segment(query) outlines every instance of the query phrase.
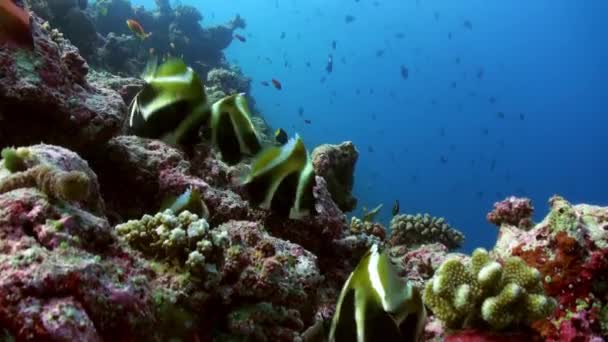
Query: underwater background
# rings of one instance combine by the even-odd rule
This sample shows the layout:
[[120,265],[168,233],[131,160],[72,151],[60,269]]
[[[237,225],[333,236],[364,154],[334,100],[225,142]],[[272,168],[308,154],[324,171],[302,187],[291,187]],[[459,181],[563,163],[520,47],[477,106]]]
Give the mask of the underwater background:
[[172,2],[168,0],[0,0],[0,341],[292,341],[309,342],[376,341],[512,341],[597,342],[608,340],[608,228],[605,79],[608,74],[606,39],[606,1],[512,2],[393,0],[308,1],[294,0]]
[[[388,224],[392,203],[398,198],[403,213],[427,212],[444,217],[466,235],[464,249],[470,251],[476,246],[492,247],[497,231],[481,214],[507,195],[529,196],[537,206],[535,220],[541,219],[546,209],[546,199],[557,192],[574,201],[608,205],[608,163],[606,131],[608,126],[606,86],[608,48],[606,44],[608,3],[600,0],[581,1],[454,1],[240,0],[226,2],[195,0],[180,3],[200,8],[204,25],[224,23],[238,13],[247,19],[247,28],[238,32],[248,39],[244,44],[235,39],[226,52],[227,59],[253,78],[252,89],[258,108],[272,126],[284,128],[291,137],[295,131],[304,137],[308,146],[352,140],[359,149],[360,157],[356,169],[354,194],[359,200],[357,215],[364,206],[371,208],[384,203],[379,219]],[[272,78],[280,80],[283,86],[282,92],[259,83]],[[333,55],[333,72],[329,75],[325,69],[329,53]],[[137,0],[132,3],[154,9],[153,0]],[[399,72],[401,64],[409,69],[409,77],[404,80]],[[346,23],[346,16],[352,16],[354,21]]]

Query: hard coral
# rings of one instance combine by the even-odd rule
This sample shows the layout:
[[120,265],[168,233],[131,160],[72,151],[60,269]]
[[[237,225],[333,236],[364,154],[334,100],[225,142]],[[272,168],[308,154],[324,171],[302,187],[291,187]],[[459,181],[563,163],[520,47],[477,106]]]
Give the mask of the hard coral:
[[424,300],[426,305],[450,328],[482,327],[486,325],[496,330],[516,327],[521,324],[528,325],[535,321],[549,316],[555,308],[555,301],[544,295],[540,274],[537,270],[526,265],[522,259],[515,257],[509,258],[500,263],[491,259],[487,251],[478,248],[473,254],[469,264],[465,266],[459,259],[449,259],[444,262],[437,271],[432,281],[427,284],[424,291]]
[[494,203],[494,208],[491,212],[487,214],[487,220],[492,223],[500,227],[501,225],[506,224],[512,225],[524,229],[528,229],[532,227],[533,223],[532,221],[533,207],[529,198],[519,198],[511,196],[502,201]]
[[391,233],[389,240],[391,246],[396,246],[403,245],[413,247],[436,242],[444,244],[449,249],[458,249],[464,240],[464,235],[459,231],[449,225],[444,218],[434,217],[428,214],[418,214],[414,215],[404,214],[394,216],[390,223],[391,229]]

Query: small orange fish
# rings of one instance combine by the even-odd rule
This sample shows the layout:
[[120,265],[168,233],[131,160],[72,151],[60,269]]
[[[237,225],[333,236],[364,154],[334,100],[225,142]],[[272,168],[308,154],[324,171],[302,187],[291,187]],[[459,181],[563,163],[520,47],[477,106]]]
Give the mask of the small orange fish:
[[274,86],[277,90],[281,90],[282,89],[282,85],[278,80],[274,79],[271,80],[271,81]]
[[244,36],[237,34],[235,34],[234,37],[240,41],[242,42],[246,42],[246,38]]
[[21,46],[33,47],[33,39],[30,27],[30,15],[23,9],[14,4],[12,0],[0,0],[0,44],[7,43],[12,43]]
[[140,23],[135,20],[131,19],[127,19],[126,23],[128,27],[136,36],[142,40],[144,40],[152,35],[152,33],[146,33],[143,27]]

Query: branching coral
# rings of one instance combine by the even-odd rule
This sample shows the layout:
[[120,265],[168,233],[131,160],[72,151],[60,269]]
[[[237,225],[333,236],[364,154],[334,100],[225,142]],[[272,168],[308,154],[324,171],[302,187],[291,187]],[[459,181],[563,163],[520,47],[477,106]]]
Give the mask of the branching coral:
[[526,265],[522,259],[517,257],[511,257],[500,263],[492,259],[486,250],[477,249],[473,254],[469,265],[465,265],[458,259],[454,258],[446,260],[437,271],[433,279],[426,286],[424,292],[424,302],[434,313],[441,320],[450,328],[455,329],[488,326],[496,330],[500,330],[522,324],[528,324],[548,316],[554,311],[556,304],[552,298],[545,296],[540,274],[537,270]]
[[116,232],[133,247],[143,252],[144,254],[168,261],[180,267],[184,267],[196,275],[210,275],[217,272],[215,262],[221,258],[221,252],[229,243],[225,232],[219,232],[215,230],[210,230],[207,221],[185,210],[176,216],[171,210],[167,210],[154,216],[144,215],[141,220],[131,220],[116,227]]
[[80,201],[88,198],[90,190],[90,179],[84,172],[78,171],[64,171],[45,164],[41,164],[24,171],[14,173],[0,181],[0,194],[21,188],[36,187],[49,196],[68,201]]
[[425,244],[438,242],[443,244],[450,249],[455,249],[459,247],[464,240],[464,235],[459,231],[453,228],[446,222],[444,218],[433,217],[428,214],[407,215],[403,214],[394,216],[390,224],[392,233],[390,239],[390,245],[395,246],[399,245],[416,246]]

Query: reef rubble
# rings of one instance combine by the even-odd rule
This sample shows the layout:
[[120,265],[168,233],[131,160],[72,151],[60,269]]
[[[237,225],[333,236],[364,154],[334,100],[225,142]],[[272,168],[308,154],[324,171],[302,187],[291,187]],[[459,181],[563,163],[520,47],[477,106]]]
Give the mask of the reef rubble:
[[[424,332],[426,341],[503,341],[507,340],[602,341],[608,334],[608,208],[584,204],[574,205],[558,195],[550,199],[550,212],[540,223],[532,224],[532,202],[512,197],[496,204],[487,218],[499,227],[499,237],[493,249],[475,251],[471,257],[457,251],[465,236],[440,218],[424,215],[394,215],[391,230],[374,221],[345,217],[357,205],[352,193],[358,151],[351,142],[319,147],[310,157],[315,171],[312,214],[296,221],[251,205],[239,176],[252,167],[249,157],[232,166],[222,161],[216,148],[204,139],[186,151],[159,140],[122,134],[127,104],[144,84],[132,74],[114,75],[108,71],[91,71],[77,48],[34,14],[32,18],[33,50],[4,46],[0,50],[0,207],[0,339],[23,341],[43,340],[56,341],[165,340],[200,341],[323,341],[344,281],[373,244],[384,247],[400,274],[423,292],[429,314]],[[221,64],[221,49],[230,43],[233,29],[245,25],[240,17],[223,27],[204,29],[199,25],[201,14],[186,6],[170,7],[168,1],[160,1],[154,16],[121,0],[104,0],[86,9],[78,8],[107,32],[115,17],[99,18],[121,10],[153,28],[163,22],[170,29],[158,39],[174,41],[189,29],[216,43],[208,78],[208,92],[227,94],[249,90],[249,80],[238,71]],[[208,209],[209,216],[161,209],[163,201],[195,189]],[[29,2],[33,9],[42,11],[48,20],[65,20],[75,11],[76,1]]]

